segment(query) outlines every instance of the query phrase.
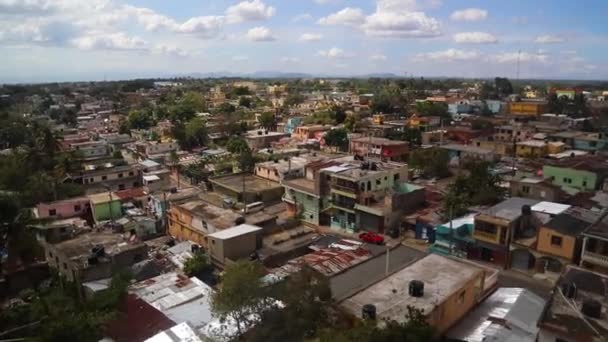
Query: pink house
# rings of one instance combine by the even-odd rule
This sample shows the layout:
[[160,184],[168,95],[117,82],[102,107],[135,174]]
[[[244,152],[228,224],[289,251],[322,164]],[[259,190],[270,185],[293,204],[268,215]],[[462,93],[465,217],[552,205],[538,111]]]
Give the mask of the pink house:
[[80,197],[76,198],[46,203],[39,203],[35,209],[35,215],[39,218],[69,218],[84,215],[90,206],[90,200],[86,197]]

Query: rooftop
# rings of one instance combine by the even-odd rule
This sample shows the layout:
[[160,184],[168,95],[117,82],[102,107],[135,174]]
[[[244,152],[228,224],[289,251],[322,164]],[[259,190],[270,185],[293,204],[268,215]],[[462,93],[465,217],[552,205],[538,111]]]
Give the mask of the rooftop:
[[600,215],[601,214],[580,208],[572,209],[559,214],[543,225],[545,227],[556,231],[562,234],[576,237],[582,232],[599,219]]
[[331,244],[328,247],[319,249],[314,252],[292,260],[290,263],[295,264],[306,264],[320,273],[329,277],[335,275],[371,258],[372,254],[368,249],[363,248],[361,242],[343,239]]
[[84,268],[86,267],[88,258],[91,254],[92,247],[100,246],[104,246],[106,255],[116,255],[128,250],[146,246],[140,242],[128,242],[121,234],[103,233],[88,233],[77,236],[72,239],[55,244],[54,247],[62,252],[67,257],[71,260],[76,263],[80,262]]
[[317,190],[315,188],[315,182],[312,180],[302,177],[303,178],[298,178],[290,180],[284,180],[282,183],[284,186],[312,194],[313,195],[319,195]]
[[544,147],[547,145],[544,141],[538,140],[525,140],[527,141],[522,141],[517,143],[517,145],[521,146],[540,147]]
[[281,186],[273,181],[258,177],[248,173],[240,173],[238,174],[231,174],[223,176],[213,177],[209,178],[211,182],[229,189],[236,192],[241,193],[243,189],[247,192],[259,192],[279,187]]
[[208,235],[209,238],[213,238],[221,240],[228,240],[240,236],[256,232],[261,232],[262,228],[255,226],[247,224],[242,224],[237,226],[216,232]]
[[210,307],[210,298],[213,293],[213,289],[195,277],[189,278],[186,276],[175,272],[171,272],[134,284],[129,288],[129,292],[134,294],[164,314],[174,322],[186,322],[199,329],[212,320],[212,315]]
[[511,221],[517,219],[521,215],[522,209],[524,205],[532,206],[540,202],[539,201],[525,198],[517,197],[512,197],[494,206],[489,208],[481,213],[486,215],[500,218]]
[[444,149],[471,153],[482,154],[491,154],[494,152],[493,151],[475,146],[458,144],[447,144],[445,145],[441,145],[440,147]]
[[106,193],[102,193],[90,195],[88,197],[93,205],[107,203],[111,201],[119,201],[119,198],[116,193],[112,192],[111,194],[108,192],[104,192]]
[[[569,265],[558,282],[558,286],[554,291],[551,299],[548,303],[540,320],[539,325],[569,336],[580,336],[579,340],[592,341],[603,341],[603,337],[608,336],[608,322],[606,310],[608,306],[608,300],[605,294],[605,289],[608,282],[608,276],[579,268],[575,266]],[[603,308],[600,319],[587,316],[581,313],[582,303],[587,300],[594,300],[600,303]],[[561,288],[564,284],[573,284],[577,288],[575,298],[571,299],[567,298],[563,293]],[[586,339],[582,336],[594,336],[594,340]]]
[[[342,302],[342,306],[353,315],[360,316],[363,305],[372,304],[376,306],[377,314],[379,319],[386,319],[404,322],[409,306],[413,306],[421,310],[426,315],[433,311],[438,303],[441,303],[454,293],[462,288],[464,284],[483,273],[483,269],[434,254],[430,254],[423,258],[384,279]],[[413,297],[408,294],[410,280],[418,280],[424,282],[424,295],[420,297]]]
[[473,311],[468,314],[456,325],[447,332],[446,336],[451,339],[470,342],[482,342],[486,341],[499,342],[517,341],[522,342],[535,342],[539,330],[536,324],[542,313],[545,304],[545,300],[526,289],[518,288],[499,288]]
[[396,146],[407,145],[407,142],[403,141],[399,141],[391,140],[386,138],[374,137],[361,137],[357,138],[351,139],[351,142],[362,143],[367,143],[377,145],[392,146]]
[[196,200],[179,205],[179,207],[186,210],[208,222],[217,229],[224,229],[233,227],[235,223],[241,216],[231,210],[218,207],[199,200]]

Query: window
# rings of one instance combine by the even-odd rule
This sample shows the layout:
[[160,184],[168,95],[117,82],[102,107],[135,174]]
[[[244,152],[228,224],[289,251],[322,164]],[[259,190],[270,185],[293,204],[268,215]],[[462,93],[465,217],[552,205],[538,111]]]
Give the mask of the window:
[[562,244],[562,237],[556,236],[552,236],[551,239],[551,245],[556,246],[561,246]]
[[130,176],[133,176],[134,174],[135,173],[131,171],[127,174]]
[[582,183],[582,186],[585,187],[587,186],[587,182],[585,179]]
[[77,212],[81,211],[81,205],[77,204],[79,205],[74,205],[74,211]]
[[399,180],[400,178],[400,174],[398,173],[397,172],[394,176],[394,180],[395,182]]
[[530,191],[530,187],[528,186],[522,186],[522,192],[528,194]]
[[105,180],[107,180],[107,176],[103,176],[101,177],[102,181]]
[[572,179],[567,177],[564,177],[563,180],[564,183],[570,184],[572,183]]
[[123,178],[123,173],[119,173],[118,176],[118,178]]
[[68,267],[67,268],[67,263],[63,263],[63,267],[66,271]]
[[457,301],[458,304],[462,304],[464,303],[465,295],[466,291],[464,289],[459,295]]
[[56,209],[49,209],[49,216],[55,216],[56,214]]
[[206,221],[202,221],[203,228],[206,229],[208,228],[208,225]]

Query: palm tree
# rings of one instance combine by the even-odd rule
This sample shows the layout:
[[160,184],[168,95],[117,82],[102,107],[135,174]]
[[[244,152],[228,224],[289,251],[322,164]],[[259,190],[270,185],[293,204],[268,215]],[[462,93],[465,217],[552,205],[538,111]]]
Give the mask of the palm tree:
[[31,211],[25,208],[21,208],[18,199],[10,195],[0,195],[0,272],[1,274],[6,259],[6,264],[13,265],[26,262],[25,263],[33,261],[39,253],[39,246],[29,227],[31,225],[37,222],[32,216]]

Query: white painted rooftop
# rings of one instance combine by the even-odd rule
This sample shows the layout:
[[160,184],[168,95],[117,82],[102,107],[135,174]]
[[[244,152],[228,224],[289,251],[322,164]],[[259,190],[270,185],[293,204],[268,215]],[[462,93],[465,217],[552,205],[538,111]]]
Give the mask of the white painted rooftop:
[[145,340],[145,342],[201,342],[203,341],[190,325],[184,322],[177,325],[171,328],[159,333],[151,338]]
[[208,235],[208,237],[223,240],[231,239],[232,238],[253,232],[257,232],[262,230],[262,228],[252,225],[246,224],[242,224],[237,226],[219,231]]
[[548,214],[553,215],[557,215],[565,211],[571,207],[570,205],[552,202],[543,201],[536,204],[531,207],[531,210],[535,212],[539,212]]

